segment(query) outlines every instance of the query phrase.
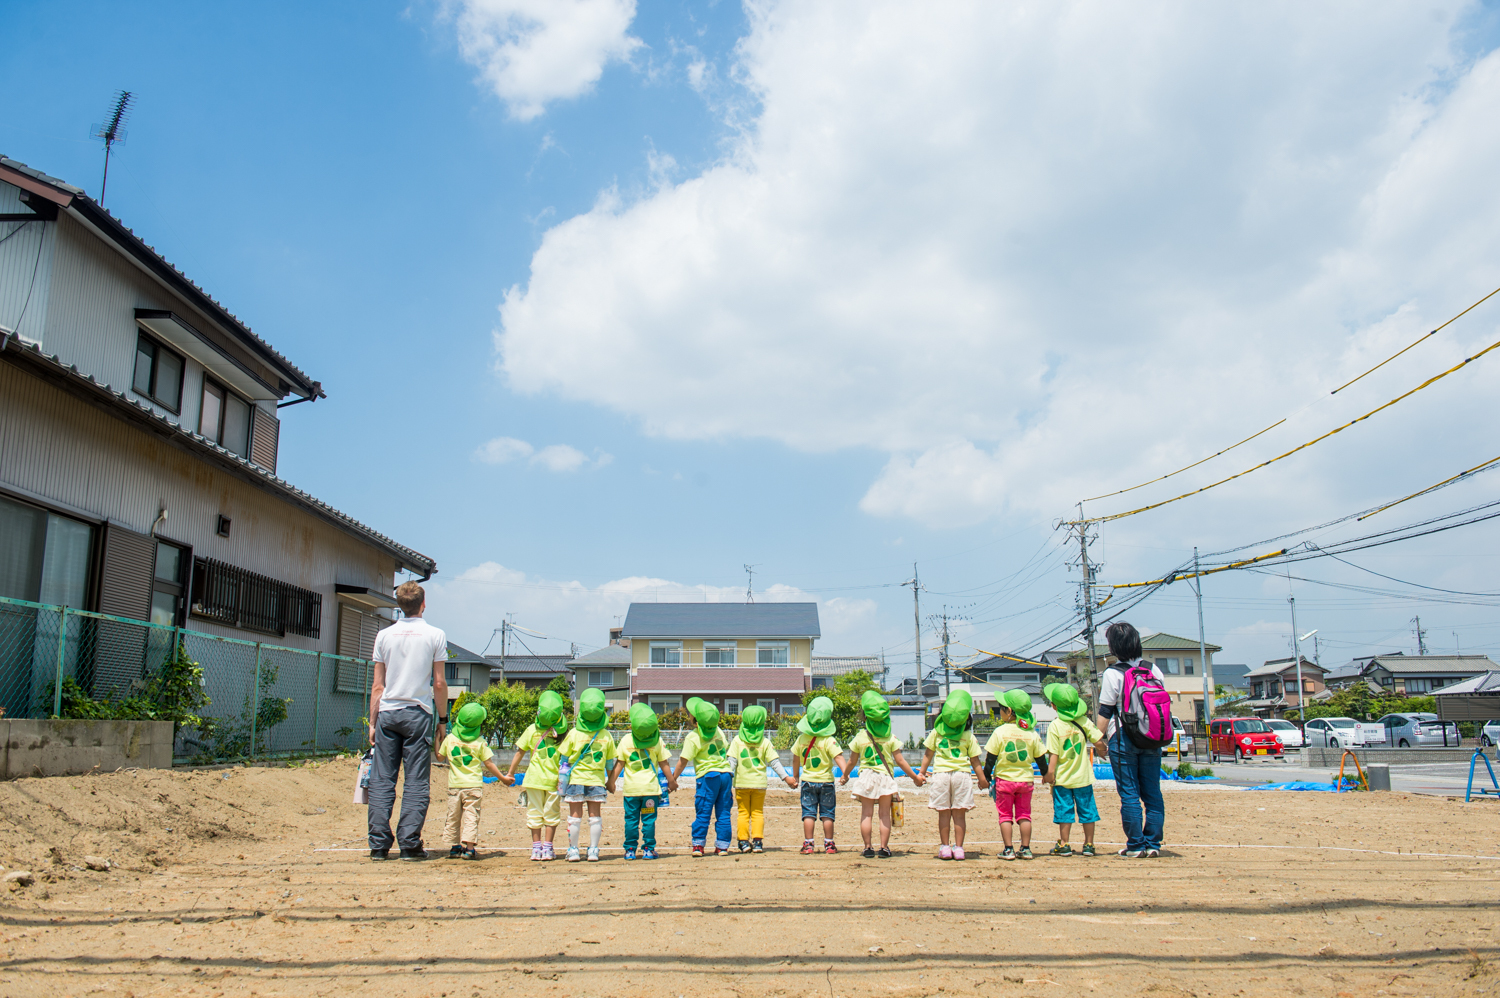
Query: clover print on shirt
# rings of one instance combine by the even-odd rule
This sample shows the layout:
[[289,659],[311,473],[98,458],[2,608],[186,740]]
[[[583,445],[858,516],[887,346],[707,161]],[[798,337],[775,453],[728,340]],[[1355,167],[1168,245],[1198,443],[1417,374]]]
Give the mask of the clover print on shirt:
[[1062,746],[1062,753],[1072,755],[1081,753],[1083,746],[1083,742],[1081,738],[1075,740],[1072,736],[1066,736]]
[[962,758],[961,745],[961,740],[957,741],[951,739],[947,737],[942,737],[938,743],[939,749],[943,754],[945,758],[956,760]]
[[1028,752],[1023,743],[1019,747],[1015,741],[1006,741],[1004,748],[1007,761],[1012,763],[1019,762],[1025,762],[1028,758]]
[[637,772],[645,770],[647,767],[639,751],[632,751],[628,759],[630,769]]
[[473,756],[459,745],[455,745],[452,749],[450,754],[453,759],[460,762],[465,766],[470,765],[473,761]]

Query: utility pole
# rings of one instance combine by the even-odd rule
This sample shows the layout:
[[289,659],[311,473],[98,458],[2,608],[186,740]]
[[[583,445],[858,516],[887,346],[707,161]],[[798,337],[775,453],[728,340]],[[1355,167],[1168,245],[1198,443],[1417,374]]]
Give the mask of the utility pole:
[[1205,734],[1212,715],[1214,701],[1214,687],[1212,671],[1206,650],[1205,630],[1202,603],[1202,577],[1200,573],[1198,549],[1195,545],[1194,552],[1194,586],[1196,598],[1200,638],[1200,666],[1202,670],[1204,694],[1203,721]]
[[748,564],[744,564],[744,569],[747,574],[746,604],[753,604],[753,576],[756,565]]
[[502,639],[501,655],[502,681],[504,681],[508,641],[508,633],[510,625],[508,618],[511,615],[505,614],[502,619],[501,635]]
[[945,700],[951,690],[949,647],[950,640],[948,624],[948,616],[946,606],[944,606],[942,617],[942,641],[943,645],[942,656],[942,663],[944,674],[944,692]]
[[1295,609],[1295,596],[1289,596],[1292,624],[1292,641],[1296,670],[1299,721],[1305,726],[1304,693],[1303,679],[1301,666],[1300,643],[1298,639]]
[[[1098,672],[1094,644],[1093,610],[1095,605],[1094,594],[1095,573],[1099,565],[1089,560],[1088,550],[1090,522],[1084,518],[1082,505],[1080,502],[1078,520],[1065,524],[1077,532],[1080,554],[1079,562],[1082,573],[1079,601],[1085,617],[1084,637],[1088,653],[1089,671],[1087,684],[1083,684],[1085,696],[1092,699],[1097,692]],[[1070,669],[1070,681],[1078,679]]]
[[911,586],[913,591],[914,605],[915,660],[917,683],[917,693],[920,698],[923,682],[921,654],[920,621],[920,584],[917,563],[914,562],[914,574],[912,579],[902,584]]
[[1427,649],[1425,643],[1425,632],[1421,625],[1419,616],[1414,616],[1413,621],[1417,638],[1418,652],[1419,656],[1427,656]]

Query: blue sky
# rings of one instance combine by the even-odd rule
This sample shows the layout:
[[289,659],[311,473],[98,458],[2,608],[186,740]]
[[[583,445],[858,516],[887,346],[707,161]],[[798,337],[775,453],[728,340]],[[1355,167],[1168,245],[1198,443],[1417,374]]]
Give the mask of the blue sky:
[[[1166,473],[1289,413],[1299,414],[1275,434],[1179,479],[1192,488],[1283,451],[1496,339],[1500,306],[1476,314],[1369,380],[1348,403],[1326,391],[1500,284],[1492,108],[1500,93],[1491,5],[1152,8],[1130,18],[1088,3],[1040,13],[974,5],[915,20],[900,4],[845,8],[663,2],[459,0],[449,4],[79,4],[62,20],[48,4],[5,4],[0,29],[12,42],[0,79],[27,107],[0,122],[0,152],[97,193],[102,150],[87,134],[120,87],[138,95],[128,141],[112,162],[106,206],[328,389],[329,399],[283,412],[282,475],[439,561],[433,616],[457,640],[482,647],[503,613],[549,636],[535,650],[597,645],[630,598],[733,598],[751,562],[762,598],[819,598],[829,652],[912,657],[910,563],[922,563],[924,616],[946,602],[976,619],[958,631],[974,647],[1021,651],[1070,620],[1072,580],[1054,523],[1080,498]],[[1273,536],[1402,495],[1491,457],[1495,375],[1480,365],[1386,419],[1215,493],[1102,528],[1106,582],[1151,578],[1192,554]],[[1323,661],[1411,646],[1410,618],[1420,612],[1435,648],[1500,652],[1491,599],[1433,605],[1296,582],[1300,624],[1329,638]],[[1245,574],[1210,583],[1207,628],[1229,662],[1285,655],[1287,580]],[[1491,592],[1490,525],[1361,554],[1360,564],[1425,586]],[[1196,614],[1178,584],[1131,614],[1142,629],[1196,634]],[[1411,505],[1410,519],[1490,500],[1496,486],[1483,476]],[[1325,560],[1302,566],[1303,576],[1416,592]]]

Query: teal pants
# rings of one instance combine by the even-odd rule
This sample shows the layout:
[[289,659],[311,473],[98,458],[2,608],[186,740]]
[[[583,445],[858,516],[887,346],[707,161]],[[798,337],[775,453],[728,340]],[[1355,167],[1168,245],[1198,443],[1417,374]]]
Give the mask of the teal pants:
[[636,848],[638,836],[642,848],[655,849],[656,845],[655,829],[660,798],[658,796],[638,797],[624,797],[624,835],[623,848],[628,849]]

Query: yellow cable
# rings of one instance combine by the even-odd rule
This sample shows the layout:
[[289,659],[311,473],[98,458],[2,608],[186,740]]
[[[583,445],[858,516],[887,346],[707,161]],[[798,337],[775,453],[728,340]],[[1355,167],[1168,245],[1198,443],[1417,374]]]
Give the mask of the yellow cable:
[[1463,477],[1491,466],[1500,463],[1500,455],[1470,469],[1459,473],[1429,487],[1382,506],[1357,518],[1356,523],[1395,506],[1434,491]]
[[1288,549],[1280,549],[1262,555],[1205,570],[1194,572],[1177,573],[1169,577],[1147,581],[1113,585],[1111,589],[1124,589],[1165,584],[1171,582],[1196,578],[1220,572],[1243,567],[1271,558],[1286,554]]
[[[1286,422],[1286,417],[1239,441],[1207,457],[1169,473],[1131,487],[1083,500],[1089,502],[1130,492],[1175,476],[1235,449]],[[1426,333],[1394,354],[1360,374],[1348,382],[1331,391],[1329,395],[1336,394],[1389,363],[1454,322],[1500,292],[1497,288],[1439,326]]]
[[1245,470],[1190,492],[1136,509],[1103,517],[1091,518],[1086,522],[1109,522],[1152,510],[1201,493],[1275,463],[1334,435],[1394,405],[1500,347],[1500,341],[1496,341],[1485,349],[1421,383],[1414,388],[1349,422],[1327,432],[1288,451]]

